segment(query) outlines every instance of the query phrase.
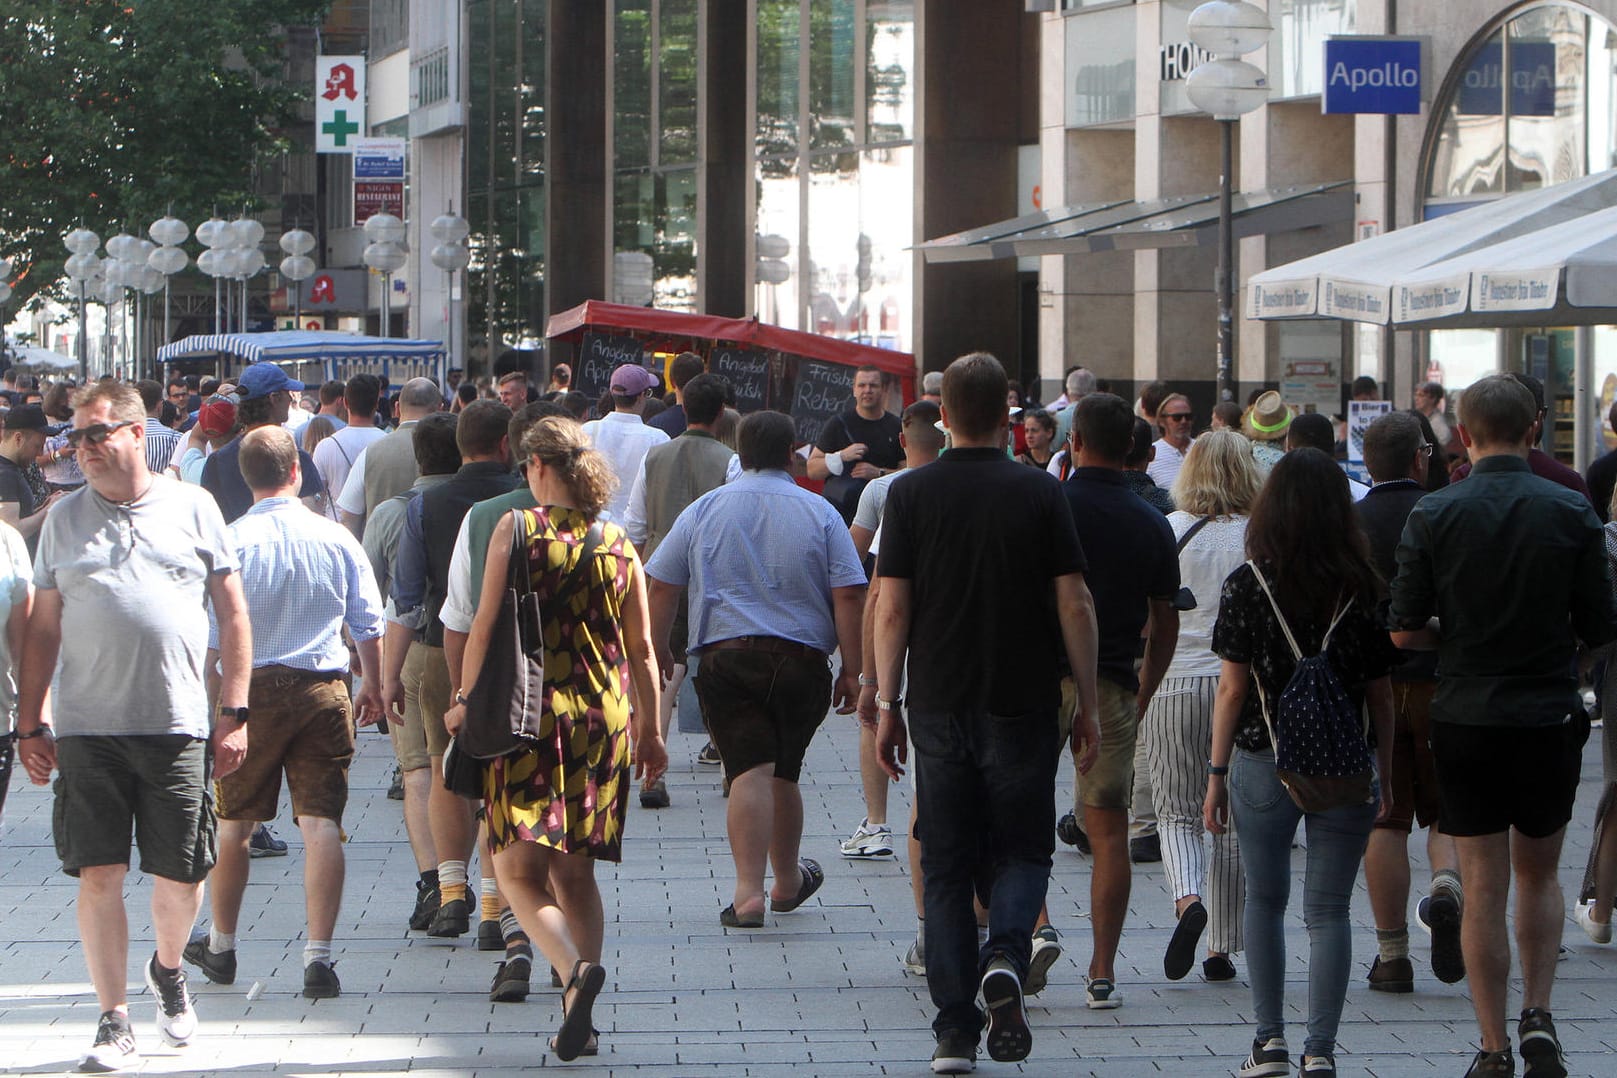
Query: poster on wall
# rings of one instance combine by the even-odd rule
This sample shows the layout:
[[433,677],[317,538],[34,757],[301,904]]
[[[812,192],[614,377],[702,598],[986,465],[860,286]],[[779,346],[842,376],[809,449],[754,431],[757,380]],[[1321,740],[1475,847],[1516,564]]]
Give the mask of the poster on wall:
[[1331,415],[1338,413],[1341,396],[1340,360],[1335,357],[1289,359],[1284,362],[1280,382],[1280,392],[1285,403],[1299,414],[1316,413]]
[[1347,458],[1349,463],[1362,464],[1364,459],[1364,435],[1369,425],[1382,415],[1389,413],[1393,406],[1391,401],[1379,400],[1375,401],[1348,401],[1347,442]]

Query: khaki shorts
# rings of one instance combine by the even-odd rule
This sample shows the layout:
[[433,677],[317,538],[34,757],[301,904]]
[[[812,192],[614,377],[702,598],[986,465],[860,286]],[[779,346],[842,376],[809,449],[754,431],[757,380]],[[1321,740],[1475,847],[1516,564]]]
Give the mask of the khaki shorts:
[[[1137,695],[1103,676],[1097,679],[1098,723],[1101,736],[1101,747],[1094,765],[1086,775],[1077,776],[1078,801],[1086,807],[1129,812],[1132,799],[1137,716]],[[1071,678],[1063,678],[1061,686],[1062,701],[1059,717],[1062,744],[1067,745],[1071,735],[1075,704],[1075,685]]]
[[294,818],[307,817],[341,821],[348,797],[348,771],[354,751],[353,715],[349,693],[340,674],[316,674],[276,665],[253,670],[249,693],[248,749],[240,769],[218,780],[218,814],[221,819],[262,821],[276,818],[283,770],[290,794]]
[[403,721],[389,721],[389,732],[400,767],[406,772],[428,767],[432,757],[443,757],[450,737],[442,720],[452,701],[452,692],[443,649],[414,641],[410,646],[401,675],[404,703]]

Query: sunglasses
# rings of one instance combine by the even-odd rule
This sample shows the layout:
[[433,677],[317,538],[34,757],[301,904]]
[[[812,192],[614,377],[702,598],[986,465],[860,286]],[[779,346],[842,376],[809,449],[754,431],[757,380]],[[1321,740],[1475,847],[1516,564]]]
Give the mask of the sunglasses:
[[100,447],[118,430],[136,425],[131,421],[120,421],[113,424],[96,424],[81,428],[75,428],[65,433],[69,445],[76,447],[86,444]]
[[1167,420],[1178,421],[1189,421],[1193,418],[1192,413],[1187,412],[1185,413],[1178,413],[1166,414],[1162,417]]

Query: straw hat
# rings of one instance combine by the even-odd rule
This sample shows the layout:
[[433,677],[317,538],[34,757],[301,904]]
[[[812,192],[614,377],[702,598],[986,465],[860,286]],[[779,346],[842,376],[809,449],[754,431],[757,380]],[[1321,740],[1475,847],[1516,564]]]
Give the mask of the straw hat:
[[1252,440],[1267,441],[1284,439],[1294,416],[1277,391],[1270,390],[1260,395],[1246,411],[1242,420],[1243,432]]

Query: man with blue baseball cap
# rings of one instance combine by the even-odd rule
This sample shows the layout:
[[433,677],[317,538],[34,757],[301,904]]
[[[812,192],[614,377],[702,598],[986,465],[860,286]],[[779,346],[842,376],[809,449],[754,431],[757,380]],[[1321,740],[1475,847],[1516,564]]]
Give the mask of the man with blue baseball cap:
[[[209,456],[203,468],[200,484],[214,496],[227,523],[243,515],[253,505],[253,497],[239,469],[239,452],[241,437],[256,427],[285,424],[293,402],[305,387],[303,383],[289,377],[281,367],[274,363],[260,362],[249,365],[236,380],[240,431],[235,439]],[[299,470],[303,477],[299,495],[311,508],[323,513],[326,488],[311,457],[299,449]]]

